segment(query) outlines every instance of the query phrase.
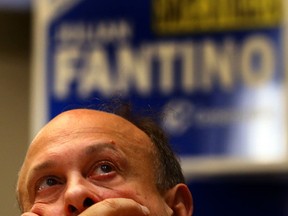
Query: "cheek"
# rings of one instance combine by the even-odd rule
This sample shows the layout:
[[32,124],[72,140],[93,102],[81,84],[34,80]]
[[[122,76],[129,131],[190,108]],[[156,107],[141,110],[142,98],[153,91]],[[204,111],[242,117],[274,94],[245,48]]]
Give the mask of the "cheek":
[[127,198],[132,199],[139,203],[143,205],[146,205],[151,200],[152,196],[154,201],[157,196],[157,193],[153,192],[152,191],[148,189],[144,190],[143,188],[138,185],[130,184],[132,185],[125,185],[111,189],[103,189],[101,194],[101,198],[103,199],[112,198]]
[[139,195],[138,196],[137,190],[133,189],[129,188],[131,187],[123,186],[125,187],[110,188],[112,189],[102,188],[101,193],[99,190],[99,196],[100,196],[102,200],[109,198],[130,198],[135,200]]

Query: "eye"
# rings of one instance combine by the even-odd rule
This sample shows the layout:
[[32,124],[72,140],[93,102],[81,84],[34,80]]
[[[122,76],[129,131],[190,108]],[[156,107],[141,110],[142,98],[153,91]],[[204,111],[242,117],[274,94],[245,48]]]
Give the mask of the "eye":
[[103,162],[99,164],[95,167],[94,173],[97,174],[104,175],[102,174],[107,174],[112,172],[116,170],[115,169],[113,165],[111,163],[107,162]]
[[49,177],[45,177],[39,181],[39,184],[37,184],[37,191],[41,191],[48,188],[52,187],[56,185],[62,184],[58,178],[53,176],[47,176]]
[[103,178],[107,178],[113,176],[115,173],[116,175],[116,168],[113,163],[107,161],[103,161],[101,162],[96,164],[96,166],[94,166],[91,173],[89,177],[94,179],[98,179],[101,180]]
[[96,170],[102,173],[106,173],[104,174],[112,172],[114,169],[110,164],[101,164]]

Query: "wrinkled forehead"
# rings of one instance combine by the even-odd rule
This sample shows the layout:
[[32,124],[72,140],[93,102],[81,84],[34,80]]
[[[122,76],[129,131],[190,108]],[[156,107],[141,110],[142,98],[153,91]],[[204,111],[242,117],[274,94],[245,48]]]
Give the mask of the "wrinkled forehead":
[[37,135],[29,147],[22,169],[21,174],[26,173],[33,161],[52,149],[58,149],[59,146],[63,144],[75,145],[82,144],[88,139],[92,139],[96,141],[100,139],[106,139],[107,142],[115,141],[116,145],[122,149],[135,149],[144,148],[146,153],[150,154],[153,149],[150,139],[143,131],[127,120],[116,115],[104,112],[92,110],[80,109],[78,110],[73,110],[62,113],[50,121]]

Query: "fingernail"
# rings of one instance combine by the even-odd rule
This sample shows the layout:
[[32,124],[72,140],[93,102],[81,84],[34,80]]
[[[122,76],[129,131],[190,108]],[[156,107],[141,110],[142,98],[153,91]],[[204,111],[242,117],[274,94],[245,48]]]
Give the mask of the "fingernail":
[[147,207],[143,206],[141,206],[142,210],[145,215],[149,215],[150,213],[149,209]]

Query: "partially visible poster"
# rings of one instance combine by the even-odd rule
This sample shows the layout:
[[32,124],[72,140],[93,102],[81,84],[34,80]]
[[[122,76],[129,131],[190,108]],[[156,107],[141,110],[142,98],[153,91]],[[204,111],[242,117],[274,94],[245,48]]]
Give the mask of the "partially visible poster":
[[151,107],[157,113],[162,111],[165,115],[161,123],[169,135],[173,147],[180,155],[184,171],[187,176],[236,172],[275,171],[286,169],[288,158],[288,152],[286,136],[287,124],[286,109],[286,63],[287,39],[285,1],[277,0],[221,0],[217,1],[207,0],[168,0],[124,1],[108,0],[101,2],[90,0],[74,0],[60,1],[43,0],[35,2],[35,36],[34,69],[32,99],[33,134],[47,121],[71,106],[82,106],[98,100],[107,101],[120,93],[124,100],[128,98],[139,107]]

